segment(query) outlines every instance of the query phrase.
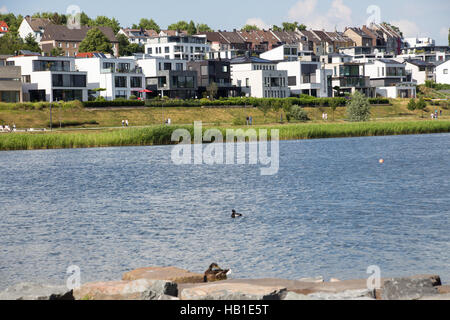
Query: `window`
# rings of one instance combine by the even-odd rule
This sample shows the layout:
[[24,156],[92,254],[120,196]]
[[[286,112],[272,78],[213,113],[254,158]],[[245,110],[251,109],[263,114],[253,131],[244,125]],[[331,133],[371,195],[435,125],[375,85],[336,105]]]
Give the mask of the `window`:
[[292,76],[288,77],[288,86],[296,86],[297,83],[296,78],[297,80],[296,76]]
[[73,48],[77,48],[77,43],[74,43],[73,46]]
[[70,48],[70,43],[68,41],[66,44],[66,48]]
[[170,63],[164,63],[164,70],[168,70],[171,71],[172,69],[172,64]]
[[165,53],[170,53],[170,47],[165,47]]
[[176,63],[176,70],[179,71],[183,71],[183,64],[181,63]]
[[33,71],[70,71],[70,62],[68,61],[50,61],[38,60],[34,60],[33,63]]
[[128,63],[118,63],[118,72],[122,73],[126,73],[127,72],[130,70],[130,64]]
[[123,76],[116,76],[115,79],[115,86],[119,88],[126,88],[127,86],[127,78]]
[[152,48],[148,48],[147,52],[148,54],[152,54],[153,52]]
[[60,74],[53,74],[52,77],[52,85],[55,87],[86,87],[86,76],[84,75],[80,75]]
[[25,83],[31,83],[31,79],[30,75],[23,75],[22,78],[22,82]]
[[444,69],[443,72],[443,74],[448,74],[448,69]]
[[82,94],[82,90],[70,90],[60,89],[57,89],[53,90],[53,100],[56,101],[70,101],[77,100],[82,101],[83,96]]
[[131,77],[130,81],[131,83],[131,88],[138,88],[142,87],[142,78],[140,77]]
[[227,65],[223,65],[222,67],[222,71],[223,73],[227,73],[228,71],[228,66]]
[[208,67],[206,64],[205,66],[201,66],[201,75],[208,75]]
[[127,91],[123,90],[117,90],[115,96],[116,99],[121,98],[125,98],[126,100],[127,96]]
[[248,87],[249,87],[249,78],[246,78],[245,81],[245,86]]

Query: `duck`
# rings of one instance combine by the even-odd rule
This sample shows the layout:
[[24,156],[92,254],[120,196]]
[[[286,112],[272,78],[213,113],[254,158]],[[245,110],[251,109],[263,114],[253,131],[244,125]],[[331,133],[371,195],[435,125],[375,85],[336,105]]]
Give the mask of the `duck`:
[[206,271],[205,270],[204,277],[204,282],[212,282],[224,280],[227,280],[227,275],[231,274],[231,269],[225,269],[225,270],[220,268],[217,263],[212,263]]
[[239,213],[238,213],[233,209],[232,211],[231,218],[242,217],[243,215]]

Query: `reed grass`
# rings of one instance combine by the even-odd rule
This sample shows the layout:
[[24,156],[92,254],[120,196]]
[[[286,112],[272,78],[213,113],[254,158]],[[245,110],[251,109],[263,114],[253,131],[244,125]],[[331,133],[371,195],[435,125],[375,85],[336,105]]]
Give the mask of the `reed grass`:
[[[143,128],[133,128],[109,130],[87,131],[71,133],[63,132],[41,133],[18,133],[0,134],[0,150],[22,150],[45,149],[102,147],[131,146],[163,145],[172,144],[171,137],[174,130],[181,128],[186,129],[190,132],[193,140],[193,126],[154,126]],[[270,134],[270,130],[279,128],[280,139],[284,140],[344,137],[377,136],[413,134],[442,133],[450,132],[450,121],[430,121],[382,122],[348,123],[318,124],[294,124],[274,126],[256,126],[251,129],[268,129]],[[225,135],[226,129],[231,127],[217,127]]]

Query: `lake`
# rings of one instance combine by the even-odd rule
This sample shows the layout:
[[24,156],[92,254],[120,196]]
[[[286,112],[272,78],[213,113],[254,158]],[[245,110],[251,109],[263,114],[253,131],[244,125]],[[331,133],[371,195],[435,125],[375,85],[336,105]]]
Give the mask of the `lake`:
[[[203,273],[212,262],[231,269],[235,278],[279,277],[292,279],[320,276],[344,279],[367,278],[366,270],[369,265],[379,265],[382,277],[431,273],[440,274],[444,282],[450,282],[450,134],[372,137],[280,142],[280,169],[276,176],[261,176],[259,165],[199,165],[177,166],[170,161],[172,146],[106,148],[0,152],[0,289],[22,281],[65,283],[67,266],[74,265],[80,266],[82,282],[120,279],[123,273],[138,267],[155,266],[175,266]],[[230,218],[232,208],[244,214],[243,218],[234,220]],[[379,165],[380,157],[386,161]]]

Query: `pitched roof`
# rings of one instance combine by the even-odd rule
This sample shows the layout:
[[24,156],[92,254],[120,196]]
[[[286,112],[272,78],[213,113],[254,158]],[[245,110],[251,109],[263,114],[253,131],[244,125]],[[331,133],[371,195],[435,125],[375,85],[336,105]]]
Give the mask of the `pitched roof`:
[[272,64],[275,62],[273,61],[268,60],[253,56],[247,57],[249,56],[242,56],[232,59],[231,59],[230,63],[233,64],[237,64],[256,63],[268,63]]
[[306,43],[306,37],[302,36],[296,32],[294,31],[276,31],[272,30],[271,32],[282,42],[288,44]]
[[315,34],[310,31],[304,30],[300,31],[299,32],[299,33],[305,36],[308,40],[314,42],[316,44],[320,44],[321,42],[320,38],[318,38]]
[[149,38],[158,37],[159,35],[155,30],[149,29],[136,29],[126,28],[121,30],[126,33],[129,36],[136,38]]
[[[72,41],[81,42],[86,36],[89,30],[93,29],[93,27],[89,27],[83,26],[79,29],[69,29],[67,26],[50,24],[45,28],[45,31],[41,41],[47,41],[51,40],[60,41]],[[118,42],[113,30],[111,27],[96,27],[101,30],[104,35],[112,42]]]
[[43,31],[43,30],[47,25],[51,24],[51,21],[49,19],[43,18],[33,18],[29,16],[25,17],[25,19],[28,23],[32,29],[32,30],[36,32]]
[[219,32],[201,32],[203,33],[198,33],[198,35],[205,35],[207,39],[208,42],[218,42],[222,44],[229,43]]
[[406,59],[405,62],[412,64],[416,66],[423,67],[434,67],[434,64],[430,63],[431,62],[426,62],[422,60],[418,59]]
[[372,36],[363,31],[361,28],[353,27],[349,27],[345,30],[351,30],[358,35],[363,38],[372,38]]
[[231,32],[225,31],[220,31],[221,36],[227,41],[230,43],[240,44],[244,44],[246,42],[243,37],[236,32],[235,31]]
[[328,35],[323,31],[315,30],[313,30],[312,33],[313,33],[323,42],[332,43],[332,41]]

